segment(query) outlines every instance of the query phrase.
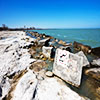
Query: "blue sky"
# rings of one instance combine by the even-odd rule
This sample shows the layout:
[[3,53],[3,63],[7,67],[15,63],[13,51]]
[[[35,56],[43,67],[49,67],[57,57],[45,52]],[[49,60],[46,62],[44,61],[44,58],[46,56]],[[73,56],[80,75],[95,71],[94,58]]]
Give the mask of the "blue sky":
[[6,24],[9,27],[23,27],[25,24],[26,26],[27,27],[31,27],[33,26],[39,28],[100,28],[100,0],[0,0],[0,27],[2,24]]

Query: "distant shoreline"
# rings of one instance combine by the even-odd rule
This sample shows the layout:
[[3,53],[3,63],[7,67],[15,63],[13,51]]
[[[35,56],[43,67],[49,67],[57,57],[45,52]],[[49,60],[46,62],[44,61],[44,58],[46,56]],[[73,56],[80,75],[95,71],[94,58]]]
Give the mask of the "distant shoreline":
[[4,27],[0,27],[0,31],[19,31],[32,30],[41,30],[43,29],[37,28],[12,28]]
[[84,29],[88,29],[86,30],[91,29],[100,29],[100,28],[10,28],[4,27],[0,27],[0,31],[7,31],[5,30],[10,31],[19,31],[32,30],[61,30],[65,29],[68,30],[72,29],[74,30],[81,29],[79,30]]

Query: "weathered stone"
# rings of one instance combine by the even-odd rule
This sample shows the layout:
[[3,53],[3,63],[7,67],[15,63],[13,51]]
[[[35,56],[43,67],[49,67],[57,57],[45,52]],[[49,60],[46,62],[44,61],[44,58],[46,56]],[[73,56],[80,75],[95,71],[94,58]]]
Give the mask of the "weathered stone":
[[33,98],[34,93],[35,95],[35,90],[38,82],[34,73],[30,70],[25,74],[24,74],[20,80],[19,81],[14,91],[14,94],[12,100],[32,100]]
[[65,50],[57,49],[56,52],[56,54],[53,67],[53,73],[58,76],[60,77],[67,82],[71,83],[72,85],[79,86],[81,81],[82,70],[83,62],[83,58],[75,54],[73,54]]
[[63,81],[58,78],[54,77],[55,78],[45,78],[45,80],[41,81],[38,85],[36,91],[35,100],[87,100],[85,99],[77,94],[77,93],[70,89]]
[[100,57],[99,59],[94,60],[90,63],[94,66],[100,66]]
[[53,47],[47,47],[43,46],[42,49],[42,53],[46,56],[44,57],[51,58],[52,51]]
[[[4,97],[6,97],[4,96],[8,94],[6,93],[8,93],[11,86],[10,82],[9,81],[8,82],[9,78],[7,79],[8,76],[11,76],[15,74],[13,73],[17,73],[23,70],[24,70],[30,66],[30,63],[34,62],[36,60],[29,58],[32,56],[29,53],[27,48],[23,48],[23,47],[28,46],[32,43],[25,41],[25,36],[30,39],[30,37],[27,37],[25,32],[19,31],[2,31],[1,30],[0,35],[7,38],[0,40],[0,84],[2,87],[2,97],[0,99]],[[4,82],[3,84],[1,83]],[[4,77],[5,75],[5,79]]]
[[61,40],[57,43],[64,45],[66,45],[66,42]]
[[[8,94],[6,89],[5,93],[7,93],[7,95],[2,99],[5,100],[11,100],[11,99],[13,96],[13,91],[14,91],[16,86],[18,83],[18,82],[23,75],[28,71],[26,70],[22,70],[24,71],[19,71],[19,72],[9,76],[7,75],[6,77],[12,80],[10,80],[10,84],[11,86],[9,87],[11,87],[9,91],[8,90]],[[7,86],[6,86],[8,89],[9,85],[7,84],[6,83]]]
[[38,45],[43,46],[48,46],[49,44],[50,39],[48,38],[41,40],[38,42]]
[[82,57],[83,57],[83,66],[85,66],[89,65],[89,62],[87,58],[83,52],[81,51],[75,54]]
[[45,74],[47,75],[45,76],[52,77],[53,76],[53,72],[49,71],[48,70]]
[[87,45],[84,45],[75,41],[74,41],[73,45],[75,49],[79,51],[83,51],[85,53],[91,53],[91,47]]
[[0,100],[4,98],[8,93],[10,91],[11,85],[9,80],[10,79],[6,77],[5,79],[4,77],[0,83],[0,98],[1,96]]
[[100,57],[100,47],[95,47],[97,48],[92,48],[92,53],[97,56]]
[[83,81],[84,86],[82,86],[83,88],[83,90],[86,94],[87,96],[87,93],[89,98],[90,96],[90,100],[100,100],[99,88],[100,86],[100,81],[96,81],[98,80],[91,78],[93,77],[89,77],[84,80],[85,81],[85,85]]
[[85,72],[85,74],[99,81],[100,81],[100,68],[89,68],[91,69],[87,69]]
[[46,70],[45,69],[41,69],[43,70],[39,71],[39,73],[34,73],[37,75],[37,79],[41,81],[45,79],[46,77],[45,72],[46,74]]

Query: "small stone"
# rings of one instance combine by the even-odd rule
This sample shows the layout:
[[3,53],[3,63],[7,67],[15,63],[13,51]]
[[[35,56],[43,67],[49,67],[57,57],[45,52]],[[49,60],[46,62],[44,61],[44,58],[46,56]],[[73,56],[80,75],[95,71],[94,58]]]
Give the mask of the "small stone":
[[41,59],[45,61],[48,59],[46,58]]
[[61,40],[57,43],[64,45],[67,43]]
[[54,61],[54,58],[51,58],[48,60],[53,61]]
[[45,56],[42,55],[40,55],[40,59],[41,59]]
[[53,76],[53,72],[49,71],[48,70],[45,74],[47,75],[45,76],[52,77]]

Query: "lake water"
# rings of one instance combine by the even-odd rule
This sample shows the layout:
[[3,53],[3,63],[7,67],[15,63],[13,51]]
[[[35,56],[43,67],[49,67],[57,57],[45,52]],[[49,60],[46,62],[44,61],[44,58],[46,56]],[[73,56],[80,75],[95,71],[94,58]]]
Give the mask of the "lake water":
[[100,29],[51,29],[47,30],[34,30],[40,33],[46,33],[44,34],[49,35],[59,39],[63,40],[67,42],[71,42],[76,41],[84,44],[89,45],[92,47],[96,47],[100,46]]

